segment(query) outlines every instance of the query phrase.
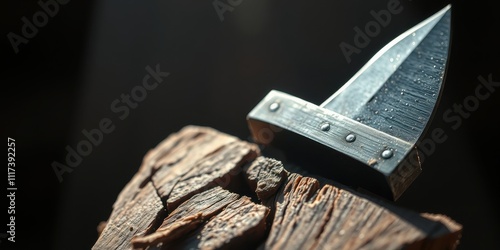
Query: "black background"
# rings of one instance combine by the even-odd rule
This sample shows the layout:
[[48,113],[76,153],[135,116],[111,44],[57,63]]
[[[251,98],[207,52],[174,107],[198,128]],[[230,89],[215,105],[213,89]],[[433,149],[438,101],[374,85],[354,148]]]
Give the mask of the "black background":
[[[222,23],[210,0],[198,1],[72,1],[60,7],[59,12],[15,53],[7,38],[9,31],[20,35],[23,15],[30,18],[41,9],[35,1],[8,0],[2,2],[0,10],[2,72],[0,76],[4,97],[2,131],[4,139],[8,136],[16,139],[16,174],[18,190],[16,198],[16,244],[8,244],[7,239],[1,239],[0,249],[25,249],[29,246],[45,249],[90,249],[97,238],[96,225],[108,217],[117,194],[137,170],[143,155],[168,135],[189,124],[209,126],[247,140],[249,133],[245,119],[246,115],[270,89],[277,89],[315,103],[320,103],[343,84],[380,48],[399,34],[445,6],[447,1],[401,1],[403,12],[392,16],[391,23],[348,63],[339,48],[341,41],[352,43],[355,26],[363,27],[371,19],[370,10],[386,9],[388,0],[372,1],[291,1],[245,0],[231,12],[226,12]],[[458,249],[490,249],[496,242],[500,224],[495,204],[498,200],[498,135],[497,128],[499,91],[492,94],[456,129],[442,119],[444,112],[473,94],[480,75],[500,81],[498,38],[500,10],[488,1],[452,1],[452,44],[443,96],[431,127],[444,129],[448,137],[424,162],[422,174],[396,204],[416,211],[446,214],[464,226],[463,237]],[[59,183],[51,166],[54,161],[64,162],[67,145],[73,147],[84,138],[81,131],[97,128],[101,118],[110,118],[116,127],[73,172],[65,174],[63,183]],[[146,65],[156,66],[172,74],[122,121],[110,109],[110,103],[142,82]],[[7,223],[7,206],[1,209],[2,223]]]

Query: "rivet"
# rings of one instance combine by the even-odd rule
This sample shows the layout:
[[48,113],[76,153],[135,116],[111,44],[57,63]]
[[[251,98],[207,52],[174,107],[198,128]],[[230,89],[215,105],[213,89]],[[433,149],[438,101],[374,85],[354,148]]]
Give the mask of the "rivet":
[[269,109],[271,112],[275,112],[276,111],[280,108],[280,104],[277,102],[272,102],[274,103],[270,104]]
[[323,131],[329,131],[330,129],[330,123],[326,122],[324,122],[323,124],[322,122],[320,129]]
[[373,166],[377,164],[377,160],[375,159],[372,159],[368,160],[367,164],[370,166]]
[[393,155],[393,151],[391,149],[388,149],[384,150],[381,154],[382,158],[387,159],[391,158]]
[[354,142],[356,139],[356,135],[352,134],[348,134],[345,138],[346,141],[349,142]]

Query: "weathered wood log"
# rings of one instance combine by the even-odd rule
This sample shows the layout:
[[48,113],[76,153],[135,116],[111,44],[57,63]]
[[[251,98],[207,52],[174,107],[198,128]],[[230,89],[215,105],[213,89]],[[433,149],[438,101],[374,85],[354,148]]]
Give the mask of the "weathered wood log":
[[314,178],[301,171],[289,172],[280,161],[260,156],[258,145],[242,141],[235,137],[204,127],[188,126],[171,135],[146,155],[138,172],[121,192],[113,206],[113,210],[107,222],[99,224],[99,236],[93,249],[326,249],[455,249],[459,241],[463,227],[444,215],[421,214],[401,208],[318,177]]

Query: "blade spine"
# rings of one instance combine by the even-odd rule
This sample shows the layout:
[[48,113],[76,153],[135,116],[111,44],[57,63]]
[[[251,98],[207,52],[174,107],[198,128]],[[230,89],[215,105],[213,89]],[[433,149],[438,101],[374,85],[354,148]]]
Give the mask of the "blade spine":
[[[298,97],[290,95],[286,93],[276,89],[272,89],[261,101],[253,110],[251,110],[247,116],[247,119],[256,119],[257,113],[260,110],[265,110],[265,105],[268,101],[273,99],[280,100],[280,98],[285,99],[291,100],[297,103],[300,103],[304,105],[311,105],[319,108],[332,117],[336,117],[336,119],[341,120],[349,120],[354,123],[358,126],[362,127],[366,127],[366,129],[377,131],[377,132],[382,134],[393,141],[403,145],[409,146],[414,145],[410,142],[372,127],[366,125],[341,114],[335,111],[321,107],[315,104]],[[262,103],[262,107],[260,106]]]

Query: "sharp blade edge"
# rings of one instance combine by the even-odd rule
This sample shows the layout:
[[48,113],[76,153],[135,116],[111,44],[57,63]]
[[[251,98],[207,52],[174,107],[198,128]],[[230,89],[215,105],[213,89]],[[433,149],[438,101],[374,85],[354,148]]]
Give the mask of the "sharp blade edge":
[[348,117],[376,129],[409,142],[415,142],[419,139],[432,115],[440,94],[447,61],[450,36],[450,4],[438,12],[401,35],[392,41],[381,50],[352,78],[340,89],[320,106]]

